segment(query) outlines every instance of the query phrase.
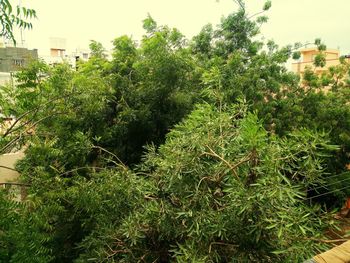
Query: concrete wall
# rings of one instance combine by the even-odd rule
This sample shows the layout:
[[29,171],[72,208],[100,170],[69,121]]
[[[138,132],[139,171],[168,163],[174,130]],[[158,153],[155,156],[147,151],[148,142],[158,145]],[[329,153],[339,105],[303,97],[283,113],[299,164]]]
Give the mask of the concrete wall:
[[7,72],[18,71],[21,67],[26,66],[31,59],[37,59],[38,57],[38,53],[37,49],[31,50],[25,49],[27,48],[9,47],[5,47],[7,48],[0,48],[0,72]]
[[[21,150],[20,152],[1,155],[0,156],[0,166],[5,166],[14,169],[15,167],[15,163],[19,160],[24,157],[24,154]],[[0,183],[8,182],[12,182],[16,181],[16,180],[19,175],[17,172],[12,170],[0,167]]]
[[0,72],[0,86],[4,86],[8,84],[11,84],[12,80],[11,73],[7,72]]

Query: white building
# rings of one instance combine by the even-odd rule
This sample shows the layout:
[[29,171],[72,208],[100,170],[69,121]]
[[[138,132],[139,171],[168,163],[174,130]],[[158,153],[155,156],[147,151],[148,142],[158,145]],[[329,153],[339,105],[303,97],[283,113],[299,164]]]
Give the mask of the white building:
[[77,60],[81,60],[86,61],[89,59],[90,55],[90,51],[86,49],[78,48],[77,48],[73,51],[67,51],[67,42],[65,38],[53,37],[49,39],[49,54],[47,54],[40,57],[49,65],[54,65],[62,63],[68,63],[72,68],[76,68],[76,64]]

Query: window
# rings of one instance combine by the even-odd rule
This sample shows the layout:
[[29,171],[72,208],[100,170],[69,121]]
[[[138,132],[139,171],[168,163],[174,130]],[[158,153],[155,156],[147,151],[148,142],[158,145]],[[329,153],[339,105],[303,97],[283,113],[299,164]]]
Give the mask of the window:
[[14,65],[17,66],[22,67],[24,64],[24,59],[14,59],[13,62]]

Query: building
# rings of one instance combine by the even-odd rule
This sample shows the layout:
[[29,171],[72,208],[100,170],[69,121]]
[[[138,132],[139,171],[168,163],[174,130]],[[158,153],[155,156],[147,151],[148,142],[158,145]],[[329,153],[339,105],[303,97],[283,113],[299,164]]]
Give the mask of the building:
[[53,65],[62,63],[66,61],[66,39],[62,38],[58,38],[57,37],[53,38],[50,38],[49,41],[49,54],[48,56],[44,56],[43,58],[47,64],[48,63],[49,65]]
[[301,54],[301,58],[298,62],[292,63],[292,71],[298,74],[303,75],[307,67],[311,67],[314,71],[315,73],[320,74],[321,74],[329,69],[330,67],[335,66],[340,64],[339,60],[340,58],[340,54],[339,50],[335,49],[328,49],[325,51],[323,51],[326,57],[326,65],[323,67],[315,67],[313,63],[314,63],[314,59],[316,55],[320,52],[317,47],[312,47],[314,48],[305,48],[300,50]]
[[29,50],[27,48],[15,47],[0,47],[0,72],[4,72],[8,73],[20,70],[20,68],[26,66],[31,60],[39,58],[38,57],[38,51],[37,49]]
[[19,71],[23,67],[29,64],[29,62],[38,58],[38,50],[36,49],[30,50],[22,46],[15,46],[11,43],[6,44],[0,39],[0,86],[8,84],[13,84],[13,80],[12,76],[13,72]]
[[85,49],[77,48],[72,54],[72,56],[76,58],[77,59],[81,60],[86,61],[90,58],[90,51]]
[[13,82],[13,80],[12,73],[8,72],[0,72],[0,86],[4,86],[8,84],[12,84]]
[[41,56],[46,63],[50,65],[55,65],[63,63],[68,63],[71,67],[75,69],[76,67],[76,62],[79,60],[87,61],[89,59],[90,55],[90,51],[84,49],[78,48],[76,49],[72,52],[68,52],[67,49],[67,42],[65,38],[53,37],[52,36],[49,40],[49,54],[47,54],[43,56]]

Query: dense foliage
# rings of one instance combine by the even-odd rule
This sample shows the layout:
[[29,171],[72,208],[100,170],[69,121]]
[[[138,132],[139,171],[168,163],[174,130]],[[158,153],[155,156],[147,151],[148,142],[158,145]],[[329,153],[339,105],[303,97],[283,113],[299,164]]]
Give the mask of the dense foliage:
[[[90,43],[91,57],[87,62],[80,61],[75,71],[65,64],[52,67],[38,60],[16,75],[17,86],[2,87],[0,91],[1,116],[13,116],[16,121],[3,126],[0,136],[0,154],[25,148],[26,156],[16,167],[21,173],[20,181],[29,185],[24,202],[14,202],[9,191],[0,191],[0,261],[9,262],[299,262],[326,247],[322,242],[325,230],[334,225],[329,209],[340,206],[349,190],[341,184],[350,178],[345,168],[349,161],[350,143],[349,65],[345,60],[322,75],[317,75],[311,67],[301,77],[287,71],[285,64],[299,45],[280,48],[270,40],[266,43],[259,40],[259,27],[268,19],[264,16],[249,15],[240,0],[240,10],[222,19],[217,29],[208,24],[190,42],[176,29],[160,26],[149,16],[143,22],[145,33],[139,45],[128,36],[115,38],[112,58],[108,59],[103,46],[94,40]],[[315,67],[324,65],[324,44],[316,40],[320,53],[315,58]],[[271,3],[267,0],[263,12],[270,8]]]

